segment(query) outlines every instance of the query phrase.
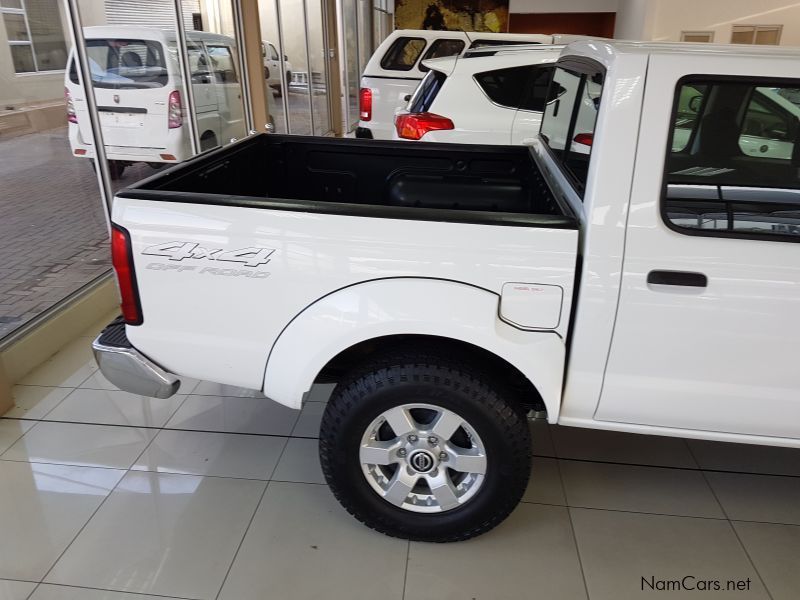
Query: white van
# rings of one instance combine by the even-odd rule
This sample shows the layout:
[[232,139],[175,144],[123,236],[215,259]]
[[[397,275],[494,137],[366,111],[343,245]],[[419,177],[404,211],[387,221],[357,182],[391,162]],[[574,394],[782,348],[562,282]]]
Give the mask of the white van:
[[394,128],[394,114],[403,107],[428,71],[423,62],[429,59],[458,55],[475,48],[513,44],[554,44],[565,43],[585,36],[552,34],[519,34],[420,30],[396,30],[385,39],[376,50],[367,64],[361,79],[360,102],[360,120],[355,137],[373,139],[392,139]]
[[293,68],[287,57],[284,53],[284,72],[285,76],[282,81],[280,77],[281,67],[279,49],[271,41],[262,40],[262,53],[265,78],[268,86],[276,91],[277,95],[281,96],[284,90],[291,84]]
[[[162,164],[179,162],[192,156],[189,128],[184,125],[187,114],[185,92],[180,73],[175,32],[151,28],[115,26],[84,28],[88,54],[105,147],[112,178],[119,178],[127,165],[137,162],[145,162],[156,168]],[[201,149],[206,150],[246,134],[236,62],[236,49],[233,39],[222,35],[187,31],[189,58]],[[69,125],[69,139],[73,155],[86,158],[94,157],[87,105],[81,88],[73,48],[65,76],[65,95]]]

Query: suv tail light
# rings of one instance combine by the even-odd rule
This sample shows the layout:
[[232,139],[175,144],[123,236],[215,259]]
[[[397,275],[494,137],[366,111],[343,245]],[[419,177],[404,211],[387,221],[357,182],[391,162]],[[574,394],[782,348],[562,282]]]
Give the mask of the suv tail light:
[[69,123],[73,123],[77,124],[78,122],[77,116],[74,105],[74,102],[68,88],[64,87],[64,95],[66,103],[66,107],[67,119]]
[[141,325],[143,319],[135,274],[130,236],[127,230],[117,225],[112,224],[111,240],[112,262],[116,274],[121,300],[121,310],[126,323],[130,325]]
[[168,129],[181,128],[183,120],[181,96],[179,90],[175,90],[170,93],[168,101]]
[[396,119],[396,129],[399,136],[404,139],[417,140],[421,139],[424,135],[430,131],[443,130],[454,130],[454,123],[448,118],[431,113],[411,113],[399,115]]
[[372,90],[369,88],[360,88],[359,100],[360,118],[363,121],[370,121],[372,113]]
[[574,140],[576,143],[592,147],[593,139],[593,133],[580,133],[574,136]]

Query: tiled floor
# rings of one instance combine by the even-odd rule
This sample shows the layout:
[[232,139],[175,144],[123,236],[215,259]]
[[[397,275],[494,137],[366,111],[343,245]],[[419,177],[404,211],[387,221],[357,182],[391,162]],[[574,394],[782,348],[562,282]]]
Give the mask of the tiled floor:
[[[96,370],[88,350],[91,330],[15,387],[16,408],[0,421],[0,600],[293,599],[515,600],[533,598],[551,600],[679,597],[800,599],[800,451],[639,436],[553,427],[540,420],[532,423],[535,457],[531,484],[520,507],[497,529],[473,541],[448,545],[414,543],[382,536],[360,525],[341,509],[325,486],[317,457],[317,430],[330,386],[314,388],[302,412],[289,411],[250,391],[189,380],[173,399],[152,400],[116,391]],[[649,589],[688,576],[687,583],[719,580],[723,591],[659,592]],[[728,580],[748,589],[725,591]]]

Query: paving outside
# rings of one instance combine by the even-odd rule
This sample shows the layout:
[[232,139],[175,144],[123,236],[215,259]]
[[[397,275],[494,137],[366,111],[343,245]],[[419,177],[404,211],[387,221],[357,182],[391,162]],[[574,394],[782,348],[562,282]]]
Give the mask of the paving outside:
[[[66,126],[57,129],[0,140],[0,304],[0,339],[69,296],[111,268],[106,225],[95,175],[88,160],[74,157],[70,152]],[[307,94],[289,92],[289,107],[293,133],[311,134]],[[154,173],[146,164],[128,166],[120,180],[113,183],[116,190]],[[283,124],[283,106],[280,98],[275,97],[271,105],[277,123]],[[314,96],[316,105],[324,101],[324,96]]]

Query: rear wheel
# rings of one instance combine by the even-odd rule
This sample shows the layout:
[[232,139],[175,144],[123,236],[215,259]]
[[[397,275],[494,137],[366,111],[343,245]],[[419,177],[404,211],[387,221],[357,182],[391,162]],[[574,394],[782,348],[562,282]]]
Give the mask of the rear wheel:
[[530,467],[530,440],[525,411],[511,400],[512,395],[468,362],[462,362],[443,354],[419,359],[403,354],[390,355],[355,373],[337,386],[325,410],[320,435],[320,457],[326,480],[342,505],[366,525],[389,535],[422,541],[443,542],[469,539],[496,526],[515,508],[527,485]]

